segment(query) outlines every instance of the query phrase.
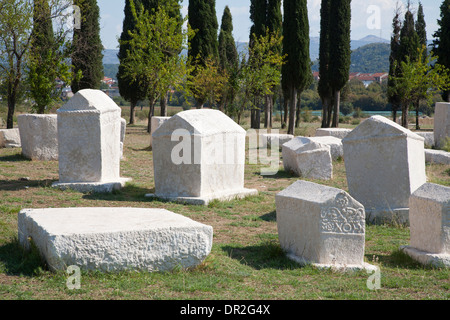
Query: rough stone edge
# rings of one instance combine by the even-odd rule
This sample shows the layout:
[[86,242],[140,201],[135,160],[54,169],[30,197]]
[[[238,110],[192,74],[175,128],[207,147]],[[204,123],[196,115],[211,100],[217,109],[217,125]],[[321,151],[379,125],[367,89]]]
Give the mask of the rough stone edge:
[[373,265],[367,263],[363,263],[360,265],[349,265],[327,264],[323,264],[313,263],[301,257],[299,257],[293,254],[287,254],[287,257],[291,260],[301,265],[301,266],[305,266],[310,265],[319,269],[330,269],[334,271],[341,272],[347,272],[364,271],[373,272],[378,270],[379,268]]
[[194,205],[202,205],[207,206],[211,201],[215,200],[224,201],[228,201],[236,199],[240,199],[244,198],[248,196],[257,195],[258,191],[255,189],[247,189],[245,188],[240,190],[227,192],[226,193],[216,194],[211,195],[202,197],[170,197],[158,196],[155,194],[146,194],[145,197],[148,198],[160,199],[166,201],[179,203],[183,204]]
[[450,254],[435,254],[419,250],[410,246],[403,246],[399,249],[408,255],[414,260],[424,265],[429,265],[440,268],[441,267],[450,268]]
[[56,182],[52,184],[52,188],[58,188],[64,190],[70,189],[84,193],[90,192],[103,193],[110,193],[114,191],[119,190],[124,187],[126,183],[133,180],[130,178],[121,178],[117,181],[99,182],[87,183],[89,182],[71,183],[64,183]]

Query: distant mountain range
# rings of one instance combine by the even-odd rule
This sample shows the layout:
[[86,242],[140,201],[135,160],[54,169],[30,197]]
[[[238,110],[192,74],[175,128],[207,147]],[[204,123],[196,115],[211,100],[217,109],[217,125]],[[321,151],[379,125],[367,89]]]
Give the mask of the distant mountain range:
[[[362,72],[380,72],[388,70],[388,63],[390,41],[373,35],[369,35],[359,40],[351,40],[351,49],[354,51],[352,55],[352,70],[359,68],[363,68],[365,70],[356,70]],[[119,64],[119,61],[117,57],[118,49],[105,49],[103,53],[104,53],[103,63],[112,65]],[[320,41],[319,37],[310,37],[310,56],[312,61],[316,61],[319,56]],[[247,43],[242,42],[238,42],[237,47],[239,52],[244,52],[246,49]],[[353,60],[353,56],[356,56],[359,62],[355,63]],[[366,47],[367,45],[371,45],[374,44],[379,44],[380,46],[375,45]],[[365,50],[357,51],[359,49],[364,47]],[[373,68],[380,68],[376,70]]]

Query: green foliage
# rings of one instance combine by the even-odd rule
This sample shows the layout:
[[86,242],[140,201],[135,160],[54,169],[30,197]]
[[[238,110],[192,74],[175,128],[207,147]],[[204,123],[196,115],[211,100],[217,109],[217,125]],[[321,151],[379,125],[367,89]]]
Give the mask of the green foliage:
[[372,43],[359,48],[353,51],[351,55],[351,63],[350,72],[376,73],[381,72],[389,72],[389,63],[390,45],[383,43]]
[[[83,89],[96,89],[100,88],[101,81],[103,77],[103,47],[100,36],[100,30],[99,17],[100,11],[96,0],[74,0],[74,5],[79,5],[81,16],[81,29],[74,29],[72,48],[73,52],[72,57],[73,72],[74,76],[71,85],[73,94]],[[76,76],[81,72],[81,77]]]
[[55,79],[59,79],[63,83],[69,83],[72,75],[70,68],[66,61],[69,55],[67,48],[69,46],[64,37],[59,34],[55,37],[52,24],[51,11],[47,0],[34,1],[33,29],[31,41],[30,53],[27,63],[27,73],[25,81],[27,85],[29,95],[34,102],[32,109],[38,113],[43,114],[46,110],[50,109],[53,102],[59,99],[62,88],[57,89]]
[[406,57],[406,61],[402,61],[400,66],[401,74],[400,76],[394,78],[396,85],[395,89],[401,100],[403,105],[409,105],[418,101],[423,100],[427,101],[431,103],[435,93],[444,90],[448,90],[450,87],[450,77],[449,70],[437,63],[435,63],[436,59],[432,54],[427,55],[425,46],[422,49],[418,50],[417,59],[412,61],[409,57]]
[[[433,48],[434,54],[438,57],[437,62],[441,65],[447,68],[450,68],[450,37],[448,36],[450,32],[450,9],[449,11],[450,4],[450,0],[444,0],[441,5],[440,10],[440,18],[438,21],[439,28],[434,34],[435,39],[433,44]],[[446,89],[443,94],[443,99],[448,102],[449,99],[449,93]]]
[[202,63],[207,59],[211,57],[218,58],[218,41],[217,37],[218,31],[218,25],[215,7],[215,0],[190,0],[188,8],[189,26],[194,31],[192,32],[189,40],[190,44],[188,54],[192,62]]
[[186,62],[184,57],[178,54],[181,47],[186,45],[187,35],[185,32],[179,33],[179,22],[177,18],[170,17],[167,11],[162,6],[150,12],[144,9],[142,5],[137,11],[132,0],[131,2],[131,8],[135,21],[137,21],[134,31],[130,31],[130,40],[125,42],[130,48],[128,55],[122,62],[124,70],[124,75],[133,81],[137,81],[139,84],[147,89],[146,94],[152,106],[170,86],[176,89],[180,88],[183,79],[186,73]]

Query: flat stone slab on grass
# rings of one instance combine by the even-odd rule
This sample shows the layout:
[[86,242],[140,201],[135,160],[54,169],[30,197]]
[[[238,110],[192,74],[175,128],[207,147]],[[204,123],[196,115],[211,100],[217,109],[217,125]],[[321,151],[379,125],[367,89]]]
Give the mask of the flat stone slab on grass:
[[156,272],[170,271],[176,268],[191,268],[201,264],[211,251],[213,236],[213,228],[172,212],[162,209],[134,208],[57,208],[53,209],[25,209],[20,212],[18,218],[18,229],[19,241],[24,248],[29,249],[31,239],[47,262],[51,270],[66,270],[70,265],[75,265],[84,270],[97,270],[107,272],[117,272],[128,270]]
[[265,147],[271,147],[273,141],[278,141],[278,144],[280,148],[281,148],[283,144],[288,142],[294,139],[294,135],[287,134],[271,133],[260,134],[260,138],[263,139],[262,146]]
[[316,137],[326,136],[330,136],[335,137],[340,139],[344,139],[352,130],[353,129],[339,128],[320,128],[316,130]]
[[425,149],[425,156],[426,162],[438,164],[441,164],[450,165],[450,152],[448,152],[441,150]]

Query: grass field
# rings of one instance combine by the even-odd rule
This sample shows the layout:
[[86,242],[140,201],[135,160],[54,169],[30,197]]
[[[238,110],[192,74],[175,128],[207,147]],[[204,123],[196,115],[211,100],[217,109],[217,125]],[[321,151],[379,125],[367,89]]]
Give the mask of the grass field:
[[[278,242],[275,201],[275,195],[298,179],[285,172],[281,166],[277,176],[260,176],[261,165],[246,165],[246,187],[259,189],[259,195],[228,202],[214,202],[205,207],[184,205],[147,199],[144,195],[154,190],[152,155],[144,122],[128,127],[125,142],[125,158],[122,162],[121,176],[134,179],[125,188],[112,194],[84,194],[72,191],[62,191],[51,188],[51,183],[58,180],[58,162],[30,162],[22,157],[20,149],[0,149],[0,300],[54,300],[157,300],[318,300],[337,299],[372,300],[446,300],[450,299],[450,270],[424,267],[413,261],[399,250],[400,246],[409,244],[409,228],[401,225],[367,225],[365,260],[381,269],[381,287],[377,290],[370,290],[367,284],[370,275],[365,272],[342,273],[318,269],[310,266],[302,267],[287,259]],[[127,207],[164,208],[214,227],[213,249],[206,261],[194,270],[178,270],[168,273],[123,272],[117,273],[83,272],[81,279],[81,290],[70,290],[66,284],[68,275],[64,272],[53,273],[48,270],[36,251],[24,252],[17,243],[17,213],[24,208],[71,207],[105,207]],[[450,186],[450,171],[446,165],[427,165],[427,175],[430,182]],[[344,161],[336,161],[334,165],[334,178],[330,181],[312,181],[347,190]],[[319,124],[309,123],[296,130],[298,135],[312,133]]]

